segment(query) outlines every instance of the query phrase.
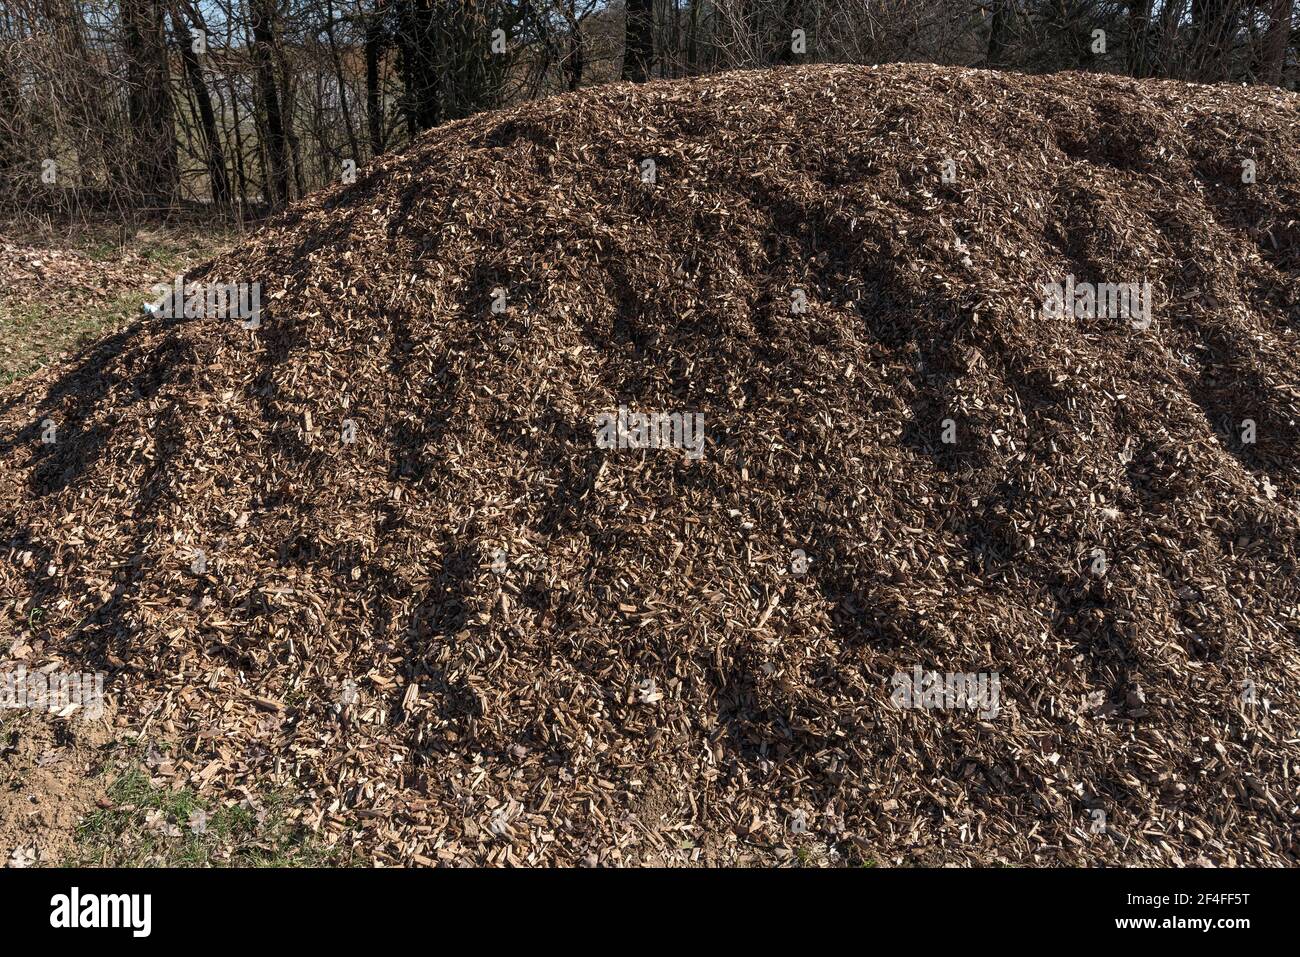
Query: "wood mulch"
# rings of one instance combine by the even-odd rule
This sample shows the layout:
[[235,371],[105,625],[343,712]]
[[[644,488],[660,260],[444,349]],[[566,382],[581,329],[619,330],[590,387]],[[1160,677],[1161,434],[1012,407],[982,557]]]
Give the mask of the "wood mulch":
[[[206,792],[294,788],[304,822],[380,864],[929,863],[1296,865],[1297,856],[1300,433],[1300,97],[1280,91],[1071,74],[1036,77],[919,65],[808,67],[588,90],[450,124],[295,206],[191,280],[263,283],[260,329],[227,320],[151,321],[0,392],[0,668],[12,643],[28,663],[105,670],[120,723],[183,744],[176,774]],[[1080,282],[1151,282],[1154,321],[1143,331],[1115,318],[1044,318],[1040,286],[1070,274]],[[594,421],[618,408],[703,414],[705,452],[597,448]],[[1000,676],[997,714],[899,708],[891,686],[912,668]],[[45,418],[59,423],[56,443],[40,441]],[[1242,183],[1242,159],[1257,162],[1257,182]]]

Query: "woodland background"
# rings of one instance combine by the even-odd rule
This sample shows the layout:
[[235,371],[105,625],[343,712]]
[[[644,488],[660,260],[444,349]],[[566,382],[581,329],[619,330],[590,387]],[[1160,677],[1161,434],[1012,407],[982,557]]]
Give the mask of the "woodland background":
[[[988,0],[522,0],[4,0],[0,5],[0,214],[64,220],[93,215],[130,223],[186,215],[246,221],[274,210],[386,151],[399,149],[424,130],[482,110],[580,87],[789,63],[922,61],[1031,71],[1086,70],[1200,81],[1296,86],[1300,70],[1300,4],[1295,0]],[[797,28],[806,35],[806,51],[796,53],[790,37]],[[1098,50],[1095,30],[1105,31],[1105,50]]]

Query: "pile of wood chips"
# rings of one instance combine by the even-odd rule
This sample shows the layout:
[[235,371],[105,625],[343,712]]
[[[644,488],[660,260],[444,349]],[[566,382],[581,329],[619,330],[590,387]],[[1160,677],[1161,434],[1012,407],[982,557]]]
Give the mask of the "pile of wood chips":
[[[104,671],[120,724],[177,747],[179,779],[213,795],[292,789],[301,821],[381,864],[773,863],[1295,864],[1299,853],[1300,547],[1300,97],[1280,91],[1072,74],[1036,77],[919,65],[796,68],[594,89],[452,123],[299,204],[189,281],[261,283],[260,327],[225,318],[149,320],[0,393],[0,665]],[[1043,283],[1151,283],[1152,321],[1043,315]],[[597,418],[619,410],[703,415],[704,451],[598,446]],[[982,675],[1000,692],[994,707],[910,707],[899,691],[916,672]]]

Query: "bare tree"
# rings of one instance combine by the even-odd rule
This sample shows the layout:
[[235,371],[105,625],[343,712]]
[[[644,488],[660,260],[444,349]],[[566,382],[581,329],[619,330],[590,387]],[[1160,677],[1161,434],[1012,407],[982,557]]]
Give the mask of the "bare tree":
[[374,8],[365,14],[364,50],[367,126],[371,155],[380,155],[386,148],[383,90],[381,82],[382,59],[389,46],[389,38],[384,25],[387,0],[376,0]]
[[[427,128],[520,100],[623,78],[636,81],[801,61],[861,63],[919,61],[1039,71],[1083,69],[1152,76],[1294,85],[1297,78],[1296,0],[659,0],[627,0],[623,10],[603,0],[118,0],[5,0],[0,6],[0,205],[7,209],[43,204],[76,215],[110,206],[122,212],[167,211],[195,199],[243,215],[281,206],[339,175],[341,157],[364,160],[401,146]],[[791,48],[792,30],[805,32],[807,53]],[[1099,29],[1106,35],[1106,49],[1093,42]]]
[[274,58],[276,0],[252,0],[250,9],[252,38],[252,51],[256,69],[261,104],[267,166],[267,199],[275,207],[290,201],[290,162],[288,137],[281,105]]
[[134,139],[136,185],[149,203],[169,205],[176,189],[178,177],[177,154],[168,62],[163,30],[163,8],[159,0],[122,0],[123,40],[127,71],[129,117]]
[[1195,78],[1206,81],[1224,80],[1228,78],[1231,46],[1243,5],[1242,0],[1192,0],[1192,62]]
[[625,0],[625,37],[622,79],[643,83],[649,76],[654,57],[654,31],[653,0]]
[[991,11],[986,59],[990,65],[1000,65],[1005,57],[1011,29],[1011,21],[1015,14],[1013,0],[995,0],[991,5]]
[[202,60],[206,50],[207,31],[198,19],[199,15],[192,3],[184,2],[186,18],[178,11],[182,4],[178,2],[170,11],[175,39],[193,101],[199,117],[205,149],[206,168],[213,201],[222,206],[228,205],[231,199],[229,179],[224,152],[210,93],[204,75]]
[[1291,39],[1293,16],[1293,0],[1272,0],[1269,10],[1269,24],[1262,50],[1262,68],[1261,73],[1266,82],[1277,85],[1282,83],[1287,49]]

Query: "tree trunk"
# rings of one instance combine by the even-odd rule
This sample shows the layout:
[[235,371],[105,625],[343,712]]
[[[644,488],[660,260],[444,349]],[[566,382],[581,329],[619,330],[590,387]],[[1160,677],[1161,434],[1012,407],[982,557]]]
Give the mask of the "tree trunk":
[[331,0],[326,0],[326,30],[332,63],[338,88],[340,105],[346,134],[353,161],[359,163],[362,159],[354,127],[351,110],[348,104],[348,91],[343,69],[336,42],[334,26],[335,16]]
[[250,11],[253,42],[252,54],[257,76],[263,115],[263,133],[268,163],[267,176],[267,201],[277,208],[290,201],[290,162],[288,152],[288,139],[282,113],[274,60],[274,32],[275,0],[252,0]]
[[135,185],[144,199],[153,205],[170,205],[178,184],[178,166],[167,54],[163,31],[163,9],[159,0],[122,0],[121,6],[128,87],[128,115],[133,135]]
[[1286,51],[1289,44],[1292,22],[1292,0],[1272,0],[1270,22],[1263,46],[1261,70],[1264,81],[1276,85],[1282,85]]
[[381,83],[381,60],[387,44],[382,21],[387,0],[376,0],[375,9],[367,16],[364,44],[366,75],[366,105],[368,133],[372,157],[383,153],[385,149],[383,106]]
[[397,42],[400,52],[399,67],[404,85],[403,108],[412,138],[419,132],[437,126],[442,120],[443,113],[440,92],[438,61],[441,45],[438,41],[438,12],[431,0],[397,0]]
[[1150,75],[1149,30],[1152,0],[1130,0],[1128,7],[1128,26],[1127,67],[1129,74],[1137,79]]
[[[129,132],[121,129],[116,117],[105,105],[106,93],[96,81],[96,69],[68,70],[68,76],[60,78],[60,97],[66,100],[70,117],[76,125],[76,135],[72,137],[81,167],[81,183],[94,180],[97,167],[106,183],[128,187],[135,178]],[[38,6],[54,35],[60,56],[71,56],[75,62],[88,65],[93,63],[86,38],[86,23],[82,12],[69,0],[41,0]],[[117,90],[109,96],[115,98]]]
[[171,12],[173,32],[178,45],[185,74],[196,103],[206,150],[206,162],[213,202],[219,206],[228,206],[230,201],[230,186],[223,149],[210,94],[204,78],[200,56],[193,48],[191,35],[179,13],[174,8]]
[[585,66],[584,57],[584,47],[580,21],[577,14],[577,6],[578,0],[569,0],[567,14],[568,24],[570,33],[568,39],[569,51],[566,63],[566,71],[568,79],[568,89],[573,92],[580,87]]
[[621,75],[623,79],[642,83],[648,78],[654,55],[653,16],[653,0],[626,0],[624,56]]
[[989,65],[995,66],[1001,64],[1009,37],[1010,19],[1012,12],[1009,8],[1009,0],[993,0],[989,39],[987,50],[986,60]]
[[698,43],[698,18],[700,3],[692,2],[690,6],[690,11],[687,35],[687,74],[691,76],[697,75],[699,70]]
[[231,112],[231,131],[233,135],[236,181],[238,189],[238,206],[241,223],[245,212],[249,205],[249,189],[248,176],[245,164],[245,152],[242,131],[242,118],[239,111],[239,101],[234,78],[228,73],[226,79],[230,99],[229,103]]

